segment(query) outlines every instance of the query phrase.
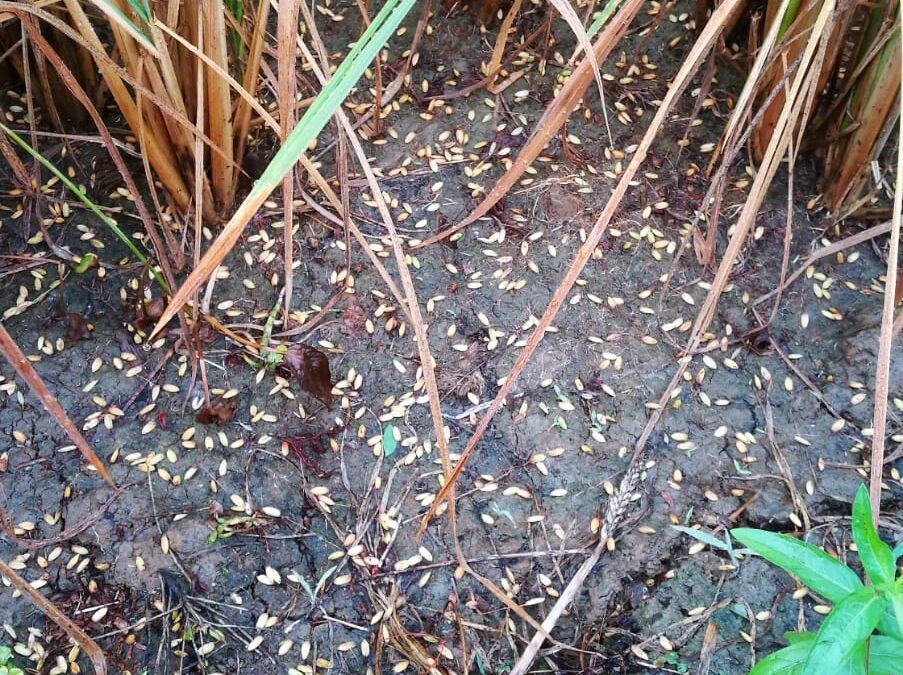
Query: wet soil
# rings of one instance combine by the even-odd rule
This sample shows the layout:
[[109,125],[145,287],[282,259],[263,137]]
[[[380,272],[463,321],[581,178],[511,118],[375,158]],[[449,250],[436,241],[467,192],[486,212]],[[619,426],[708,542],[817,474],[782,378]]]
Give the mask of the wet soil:
[[[136,294],[141,265],[119,263],[127,251],[78,207],[49,225],[56,241],[81,254],[93,246],[105,264],[104,274],[66,272],[65,306],[89,324],[81,337],[55,316],[60,268],[8,197],[0,221],[0,239],[11,254],[45,254],[48,262],[26,268],[0,261],[0,306],[6,327],[109,467],[121,493],[106,487],[9,368],[0,364],[3,502],[23,540],[43,540],[76,526],[80,533],[64,542],[27,550],[0,536],[0,554],[97,639],[117,673],[507,672],[534,631],[471,577],[458,574],[446,515],[417,537],[417,527],[438,487],[441,471],[412,333],[385,284],[356,245],[350,249],[352,283],[311,333],[296,337],[328,354],[334,387],[330,410],[283,371],[247,361],[235,343],[218,334],[202,346],[211,397],[235,403],[235,416],[217,425],[197,422],[203,391],[172,330],[160,348],[148,350],[134,339],[134,313],[122,299]],[[772,303],[753,304],[779,279],[786,216],[778,189],[760,217],[761,235],[746,246],[710,330],[722,347],[698,355],[652,439],[641,488],[615,541],[556,630],[532,672],[629,673],[677,672],[744,673],[788,631],[818,624],[818,597],[794,595],[795,580],[758,559],[736,560],[672,528],[696,525],[723,538],[726,527],[749,526],[798,533],[844,556],[850,543],[846,520],[854,491],[866,477],[883,272],[883,243],[865,244],[818,263],[783,294],[765,333],[751,334],[771,315]],[[715,87],[683,152],[663,141],[537,352],[457,483],[458,538],[470,563],[540,621],[594,544],[594,526],[628,465],[634,443],[671,376],[712,274],[685,253],[667,290],[661,287],[704,189],[702,143],[714,142],[728,92]],[[556,139],[502,206],[452,243],[412,250],[412,271],[429,328],[453,454],[462,452],[485,402],[492,400],[613,185],[623,160],[610,152],[597,98],[568,123],[569,146]],[[508,152],[514,155],[550,96],[559,69],[551,49],[545,76],[535,67],[502,94],[451,98],[424,120],[424,102],[410,99],[388,116],[386,142],[367,146],[405,238],[422,239],[464,214],[499,175]],[[607,63],[613,147],[622,151],[636,142],[692,34],[677,5],[650,42],[639,27],[627,44],[641,51]],[[257,338],[281,291],[281,206],[256,216],[213,290],[211,307],[220,320]],[[302,323],[328,304],[348,274],[341,232],[302,211],[295,234],[294,318]],[[477,77],[492,41],[458,13],[434,21],[411,79],[450,94]],[[7,587],[0,596],[0,616],[21,661],[47,672],[70,651],[59,630]],[[811,165],[796,179],[791,271],[822,241],[839,238],[822,211],[804,207],[817,190]],[[389,244],[365,187],[354,191],[353,212],[373,247],[394,274]],[[886,538],[901,537],[899,462],[890,462],[883,509]],[[688,97],[669,134],[682,138],[694,101]],[[890,412],[891,451],[902,442],[899,405]],[[45,194],[42,210],[69,198],[56,186]],[[900,397],[901,360],[893,359],[892,395]],[[534,9],[522,19],[525,32],[541,20]],[[630,112],[630,122],[616,120],[616,103]],[[742,184],[729,195],[733,205],[745,198]]]

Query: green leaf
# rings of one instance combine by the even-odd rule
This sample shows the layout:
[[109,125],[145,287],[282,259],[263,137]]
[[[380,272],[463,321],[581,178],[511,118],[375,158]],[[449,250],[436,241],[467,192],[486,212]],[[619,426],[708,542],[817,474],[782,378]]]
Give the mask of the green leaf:
[[792,644],[768,655],[756,663],[748,675],[789,675],[797,673],[804,663],[809,653],[813,640]]
[[903,640],[883,635],[874,635],[869,642],[869,675],[894,675],[901,672],[901,664],[903,664]]
[[305,578],[299,574],[297,579],[299,583],[308,595],[312,605],[316,603],[316,595]]
[[[767,656],[758,662],[748,675],[796,675],[800,673],[807,658],[815,642],[816,634],[811,632],[793,632],[785,634],[785,638],[790,638],[790,645]],[[853,650],[844,662],[831,664],[830,675],[865,675],[865,656],[866,642],[862,641]],[[870,667],[869,675],[893,675],[893,672],[886,673],[882,671],[876,674]],[[882,649],[889,651],[889,647],[882,645]]]
[[[154,55],[159,55],[159,53],[154,45],[147,37],[142,29],[138,26],[118,7],[114,3],[107,0],[99,0],[98,5],[111,21],[118,24],[125,29],[137,40]],[[141,2],[130,2],[131,7],[146,25],[150,20],[150,9]]]
[[314,590],[314,596],[317,596],[324,587],[330,576],[336,571],[337,567],[335,564],[326,570],[320,577]]
[[891,621],[879,624],[882,628],[886,627],[884,623],[890,623],[891,625],[888,630],[881,630],[885,633],[903,640],[903,590],[896,589],[888,595],[889,602],[888,605],[888,611],[884,615],[891,614]]
[[98,259],[96,255],[92,253],[87,253],[80,258],[75,267],[75,271],[80,274],[83,273],[95,265]]
[[817,632],[811,631],[788,631],[784,633],[784,637],[788,644],[795,644],[814,640]]
[[0,646],[0,665],[6,665],[11,657],[12,653],[11,649],[7,646]]
[[397,448],[397,442],[394,433],[394,426],[391,424],[387,424],[384,429],[382,443],[384,457],[388,457],[394,454]]
[[[108,226],[111,230],[142,263],[146,263],[149,259],[136,245],[133,240],[121,230],[115,220],[103,212],[70,178],[14,131],[0,121],[0,131],[6,134],[29,154],[53,174],[72,192],[103,222]],[[149,270],[159,284],[169,293],[169,286],[152,265]]]
[[873,523],[868,491],[864,485],[860,485],[854,501],[852,520],[853,537],[864,569],[875,586],[885,589],[892,587],[895,574],[895,566],[892,552],[889,546],[880,539]]
[[902,541],[896,545],[892,552],[895,561],[903,555],[903,541]]
[[724,541],[702,530],[676,525],[672,525],[672,528],[720,550],[728,552],[729,548]]
[[877,630],[881,634],[894,637],[903,641],[903,630],[896,616],[893,596],[890,596],[889,601],[878,625]]
[[[823,622],[800,675],[824,675],[824,669],[827,664],[841,664],[851,660],[851,672],[865,672],[856,670],[857,651],[879,623],[886,604],[886,598],[882,595],[877,595],[875,588],[862,588],[854,592],[837,604]],[[864,650],[861,657],[864,661]]]
[[151,12],[146,0],[129,0],[129,4],[145,23],[150,21]]
[[856,645],[850,655],[841,663],[831,670],[832,675],[867,675],[866,660],[866,654],[867,642],[863,641]]
[[819,548],[786,535],[748,528],[737,528],[732,530],[732,535],[747,547],[762,557],[792,573],[816,593],[823,596],[833,603],[839,602],[851,593],[863,587],[862,582],[852,570]]
[[599,31],[609,17],[614,11],[619,3],[619,0],[608,0],[608,1],[601,11],[594,15],[594,20],[590,27],[587,30],[587,34],[591,37]]
[[343,60],[327,83],[321,90],[252,188],[251,192],[244,200],[250,204],[263,194],[267,195],[279,185],[284,175],[293,167],[312,141],[328,122],[361,76],[413,6],[415,0],[389,0],[372,20],[368,28]]

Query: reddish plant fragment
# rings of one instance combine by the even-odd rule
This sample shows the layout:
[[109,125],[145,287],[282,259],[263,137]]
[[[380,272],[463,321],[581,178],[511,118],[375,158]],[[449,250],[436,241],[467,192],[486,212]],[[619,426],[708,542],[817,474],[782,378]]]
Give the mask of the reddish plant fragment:
[[84,318],[79,313],[67,311],[65,303],[65,285],[61,280],[60,287],[59,296],[51,315],[53,319],[65,319],[67,323],[66,341],[71,343],[79,340],[87,334],[89,327]]
[[291,437],[286,437],[282,439],[294,453],[299,460],[319,478],[324,478],[329,476],[330,474],[322,469],[314,458],[309,454],[309,450],[321,454],[325,451],[318,434],[305,433],[300,435]]
[[367,319],[367,315],[356,296],[351,295],[347,297],[342,322],[342,329],[345,334],[354,337],[361,337],[365,332],[365,328]]
[[206,405],[200,408],[196,414],[196,418],[199,423],[204,424],[218,423],[223,424],[232,420],[236,411],[237,405],[235,399],[230,399],[225,401],[222,400],[216,404]]
[[80,340],[87,334],[88,330],[87,324],[82,316],[74,312],[66,312],[67,326],[66,341],[71,343]]
[[285,362],[295,375],[302,389],[311,394],[323,402],[327,409],[331,408],[332,398],[331,390],[332,386],[328,358],[326,354],[315,348],[302,343],[297,343],[290,346],[285,354]]

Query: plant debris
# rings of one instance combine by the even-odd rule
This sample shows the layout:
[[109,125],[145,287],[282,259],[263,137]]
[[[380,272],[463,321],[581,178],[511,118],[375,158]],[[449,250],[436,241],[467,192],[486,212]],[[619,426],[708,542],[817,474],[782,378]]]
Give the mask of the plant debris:
[[285,352],[285,362],[293,372],[301,388],[323,402],[327,409],[332,407],[332,384],[328,356],[321,351],[304,343],[293,343]]
[[233,398],[228,400],[222,401],[222,400],[215,404],[205,405],[199,409],[196,415],[197,421],[202,424],[214,424],[212,423],[224,424],[229,422],[234,418],[237,407],[237,401]]

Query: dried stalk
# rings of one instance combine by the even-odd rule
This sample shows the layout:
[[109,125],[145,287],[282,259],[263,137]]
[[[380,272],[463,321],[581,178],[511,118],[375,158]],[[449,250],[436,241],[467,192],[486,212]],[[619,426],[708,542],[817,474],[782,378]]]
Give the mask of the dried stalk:
[[[887,405],[889,389],[889,369],[893,337],[895,294],[898,270],[898,259],[901,219],[903,208],[903,113],[899,117],[901,129],[898,136],[897,159],[897,167],[891,235],[888,255],[884,297],[876,372],[875,396],[869,492],[875,526],[877,527],[880,510],[880,496],[883,473],[885,437],[887,417]],[[903,109],[903,98],[897,97],[897,102]],[[903,66],[897,71],[903,74]]]
[[39,399],[46,409],[63,429],[85,458],[114,490],[118,489],[101,460],[96,455],[90,445],[64,411],[57,400],[49,391],[27,358],[7,331],[4,325],[0,322],[0,352]]
[[102,651],[92,638],[68,618],[53,604],[34,589],[31,585],[4,562],[0,559],[0,575],[9,580],[11,584],[31,601],[34,605],[62,628],[69,637],[84,650],[93,665],[96,675],[106,675],[107,671],[106,659]]

